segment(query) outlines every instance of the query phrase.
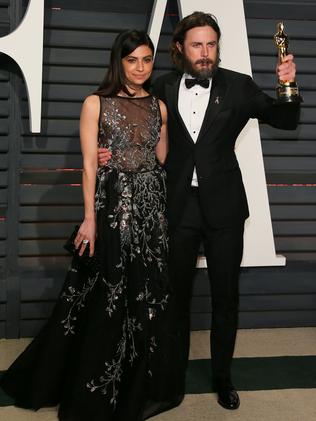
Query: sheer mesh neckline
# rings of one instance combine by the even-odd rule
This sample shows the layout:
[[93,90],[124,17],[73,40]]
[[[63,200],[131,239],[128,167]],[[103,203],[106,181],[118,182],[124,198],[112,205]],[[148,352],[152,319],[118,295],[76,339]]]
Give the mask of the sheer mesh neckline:
[[124,96],[116,95],[114,98],[132,99],[143,99],[150,98],[153,96],[149,94],[150,95],[138,97],[133,96],[129,97],[130,96]]

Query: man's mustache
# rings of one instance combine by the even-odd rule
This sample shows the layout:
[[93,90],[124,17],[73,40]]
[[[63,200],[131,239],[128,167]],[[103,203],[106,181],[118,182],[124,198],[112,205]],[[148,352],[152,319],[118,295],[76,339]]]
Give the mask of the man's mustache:
[[203,64],[205,65],[214,64],[214,61],[210,59],[200,59],[196,61],[195,64]]

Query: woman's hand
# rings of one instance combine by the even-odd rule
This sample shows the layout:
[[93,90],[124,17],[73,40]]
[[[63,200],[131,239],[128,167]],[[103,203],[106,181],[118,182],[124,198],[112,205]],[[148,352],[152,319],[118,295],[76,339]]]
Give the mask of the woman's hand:
[[95,246],[96,230],[96,223],[94,219],[83,219],[85,220],[81,224],[74,242],[76,249],[80,248],[79,253],[80,257],[83,254],[88,244],[89,244],[89,256],[92,257],[94,253]]

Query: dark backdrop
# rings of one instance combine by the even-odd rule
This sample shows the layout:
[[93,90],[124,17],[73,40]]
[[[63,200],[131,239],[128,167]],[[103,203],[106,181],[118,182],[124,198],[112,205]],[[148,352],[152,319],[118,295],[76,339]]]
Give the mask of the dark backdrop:
[[[146,29],[149,21],[153,0],[115,0],[45,0],[45,16],[42,133],[34,136],[29,132],[28,107],[21,73],[14,62],[6,56],[0,55],[0,337],[34,336],[49,314],[62,284],[69,259],[62,247],[66,237],[82,216],[81,161],[78,133],[79,114],[83,98],[94,90],[102,78],[109,60],[109,50],[116,34],[123,29],[133,27]],[[284,132],[261,125],[262,143],[277,252],[286,255],[288,263],[286,267],[243,269],[241,279],[241,300],[240,327],[307,326],[316,325],[316,92],[316,1],[244,0],[254,80],[267,92],[274,96],[276,52],[272,40],[277,20],[284,19],[290,38],[290,48],[295,54],[298,67],[298,80],[304,100],[299,128],[294,132]],[[210,328],[210,300],[208,283],[205,270],[201,269],[197,274],[192,307],[192,329]],[[171,69],[168,46],[173,28],[178,19],[176,1],[169,1],[157,54],[155,76]],[[28,2],[20,0],[0,0],[0,37],[11,32],[20,22]]]

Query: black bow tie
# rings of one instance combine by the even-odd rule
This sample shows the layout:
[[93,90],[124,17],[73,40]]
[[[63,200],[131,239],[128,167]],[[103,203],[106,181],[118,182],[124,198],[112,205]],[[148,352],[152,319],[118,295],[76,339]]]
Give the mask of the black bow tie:
[[191,78],[187,78],[186,80],[185,78],[185,84],[186,88],[190,89],[191,88],[195,85],[197,84],[204,88],[208,88],[210,83],[209,79],[200,79],[194,78],[196,79]]

